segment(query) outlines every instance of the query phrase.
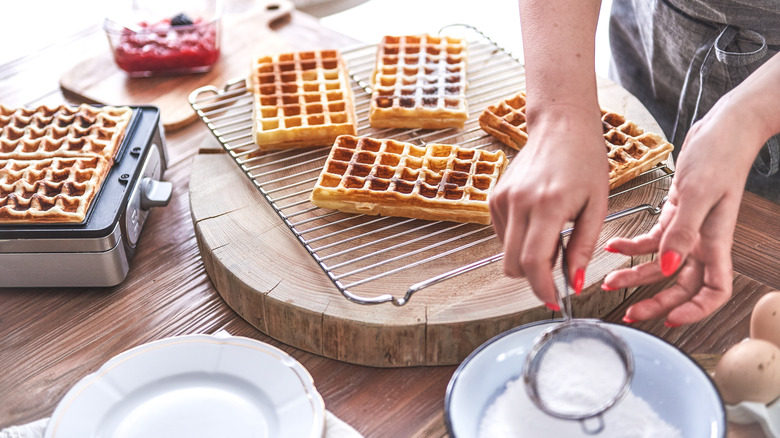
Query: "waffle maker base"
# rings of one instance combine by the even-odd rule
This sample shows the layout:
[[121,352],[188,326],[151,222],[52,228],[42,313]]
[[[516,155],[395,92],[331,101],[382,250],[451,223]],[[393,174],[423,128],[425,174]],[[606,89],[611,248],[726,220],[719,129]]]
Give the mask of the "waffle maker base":
[[149,106],[133,107],[133,116],[123,143],[107,176],[83,223],[77,224],[18,224],[0,225],[0,287],[92,287],[113,286],[122,282],[126,276],[142,228],[151,208],[166,205],[170,199],[172,185],[161,180],[167,165],[167,156],[158,108]]

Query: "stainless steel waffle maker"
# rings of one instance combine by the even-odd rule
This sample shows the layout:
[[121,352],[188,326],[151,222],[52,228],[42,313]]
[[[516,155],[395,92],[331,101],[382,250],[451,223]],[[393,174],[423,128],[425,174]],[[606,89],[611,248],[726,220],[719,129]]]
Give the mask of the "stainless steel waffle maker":
[[116,156],[114,164],[107,176],[83,223],[77,224],[24,224],[0,225],[0,287],[112,286],[121,283],[125,278],[143,226],[151,208],[168,204],[172,191],[172,183],[160,181],[167,166],[167,155],[158,108],[150,106],[133,107],[133,115],[124,140]]

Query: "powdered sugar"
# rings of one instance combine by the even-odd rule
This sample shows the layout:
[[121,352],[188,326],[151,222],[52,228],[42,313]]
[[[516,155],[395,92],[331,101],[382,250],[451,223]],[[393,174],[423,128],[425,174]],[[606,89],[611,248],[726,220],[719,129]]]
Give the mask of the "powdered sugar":
[[[508,382],[505,390],[488,408],[480,423],[479,438],[509,438],[546,437],[551,436],[572,438],[587,437],[578,421],[564,420],[547,415],[534,405],[528,396],[522,378]],[[605,429],[597,436],[605,438],[682,438],[681,432],[663,420],[646,401],[630,392],[625,397],[604,414]]]
[[538,397],[547,408],[554,412],[565,415],[580,416],[596,412],[601,408],[607,406],[622,390],[626,377],[626,369],[620,356],[613,348],[604,342],[593,338],[586,337],[574,339],[570,342],[552,342],[541,359],[536,377]]

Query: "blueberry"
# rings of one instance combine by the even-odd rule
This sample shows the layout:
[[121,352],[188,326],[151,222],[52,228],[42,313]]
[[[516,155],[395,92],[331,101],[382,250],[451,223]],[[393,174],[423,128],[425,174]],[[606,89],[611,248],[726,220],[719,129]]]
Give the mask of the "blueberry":
[[171,25],[174,26],[179,26],[192,25],[193,23],[191,19],[183,13],[180,13],[172,18],[171,21]]

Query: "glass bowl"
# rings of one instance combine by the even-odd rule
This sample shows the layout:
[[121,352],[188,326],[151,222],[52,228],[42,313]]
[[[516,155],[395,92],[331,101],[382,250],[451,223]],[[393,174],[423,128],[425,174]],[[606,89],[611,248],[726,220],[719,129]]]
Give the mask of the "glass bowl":
[[188,1],[149,1],[135,0],[125,7],[119,8],[104,20],[104,27],[116,64],[131,77],[142,77],[206,72],[212,68],[220,56],[221,19],[222,5],[220,0]]

